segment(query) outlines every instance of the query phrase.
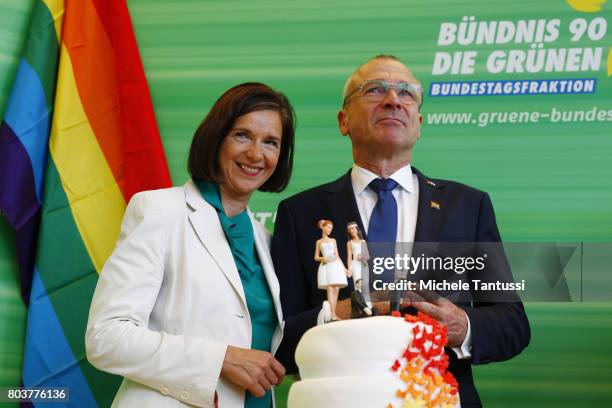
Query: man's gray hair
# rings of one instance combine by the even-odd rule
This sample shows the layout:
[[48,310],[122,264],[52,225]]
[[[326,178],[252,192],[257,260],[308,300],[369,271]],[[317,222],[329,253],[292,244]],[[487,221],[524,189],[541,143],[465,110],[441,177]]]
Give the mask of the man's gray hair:
[[363,63],[357,68],[353,71],[346,81],[343,90],[342,99],[343,105],[346,98],[353,87],[353,80],[355,76],[361,69],[365,65],[372,61],[382,59],[386,59],[393,60],[398,62],[403,63],[399,58],[394,55],[390,54],[379,54],[369,59]]

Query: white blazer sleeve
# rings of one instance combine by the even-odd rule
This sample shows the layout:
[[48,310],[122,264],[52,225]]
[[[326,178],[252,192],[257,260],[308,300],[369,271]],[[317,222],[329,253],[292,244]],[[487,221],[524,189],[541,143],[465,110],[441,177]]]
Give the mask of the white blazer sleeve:
[[86,334],[86,350],[88,359],[95,367],[145,385],[189,404],[202,407],[214,407],[214,396],[226,350],[227,344],[203,338],[190,337],[149,330],[148,321],[164,279],[165,249],[167,245],[167,234],[163,224],[173,220],[163,220],[161,211],[156,206],[154,193],[141,193],[134,196],[128,205],[117,245],[113,253],[104,266],[99,278],[91,306]]

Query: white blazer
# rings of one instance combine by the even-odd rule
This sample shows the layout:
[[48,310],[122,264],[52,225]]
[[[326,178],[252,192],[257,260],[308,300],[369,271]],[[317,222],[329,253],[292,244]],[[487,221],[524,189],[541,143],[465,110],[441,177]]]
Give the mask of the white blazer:
[[[181,407],[187,404],[202,407],[214,407],[214,395],[217,391],[220,408],[243,408],[245,391],[219,377],[227,346],[251,348],[251,322],[241,281],[229,246],[214,208],[205,201],[191,180],[181,187],[137,193],[130,201],[123,220],[120,236],[114,251],[101,271],[91,306],[85,341],[88,360],[99,369],[125,377],[113,403],[116,407]],[[263,227],[251,217],[257,252],[272,295],[278,322],[272,341],[272,354],[278,348],[282,335],[282,318],[278,283],[270,257],[269,246],[270,237]]]

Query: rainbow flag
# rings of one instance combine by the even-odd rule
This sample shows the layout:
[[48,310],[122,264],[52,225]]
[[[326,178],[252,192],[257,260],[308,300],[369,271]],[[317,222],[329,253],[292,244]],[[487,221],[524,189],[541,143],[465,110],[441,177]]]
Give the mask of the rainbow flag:
[[26,287],[28,274],[32,274],[22,383],[27,387],[69,387],[70,403],[60,405],[44,403],[40,406],[106,407],[110,404],[121,379],[95,370],[85,358],[84,336],[90,302],[101,267],[113,250],[126,204],[134,193],[143,190],[168,187],[171,183],[144,73],[125,0],[36,0],[25,45],[0,131],[0,208],[17,232],[20,265]]

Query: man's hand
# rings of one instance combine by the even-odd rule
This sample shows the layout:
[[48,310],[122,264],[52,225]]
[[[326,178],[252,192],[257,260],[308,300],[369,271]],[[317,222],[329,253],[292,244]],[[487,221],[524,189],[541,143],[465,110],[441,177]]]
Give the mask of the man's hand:
[[448,347],[455,347],[461,346],[467,334],[468,320],[466,313],[450,301],[442,297],[438,297],[434,299],[427,299],[413,292],[407,292],[407,297],[409,301],[401,306],[411,306],[420,311],[427,314],[448,328]]
[[254,396],[259,397],[264,396],[266,391],[271,389],[272,385],[277,385],[281,383],[286,369],[270,353],[258,350],[245,349],[229,345],[226,352],[221,371],[221,377],[251,392]]

